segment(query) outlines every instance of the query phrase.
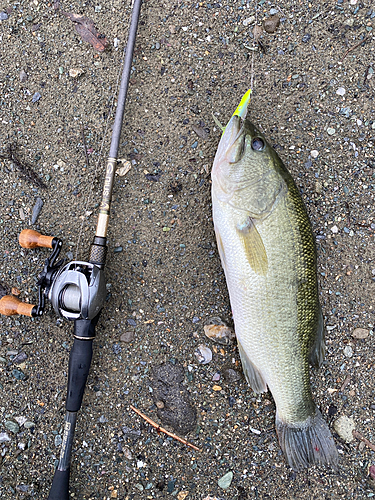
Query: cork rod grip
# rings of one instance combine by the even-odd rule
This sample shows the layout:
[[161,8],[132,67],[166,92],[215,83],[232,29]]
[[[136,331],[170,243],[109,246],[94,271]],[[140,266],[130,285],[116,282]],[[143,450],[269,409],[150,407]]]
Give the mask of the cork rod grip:
[[19,244],[24,248],[32,248],[41,247],[52,248],[52,242],[54,237],[42,235],[42,234],[34,230],[30,229],[25,229],[20,233],[19,238]]
[[18,314],[32,317],[33,313],[34,305],[23,302],[15,296],[10,295],[6,295],[0,299],[0,314],[8,316],[14,315]]

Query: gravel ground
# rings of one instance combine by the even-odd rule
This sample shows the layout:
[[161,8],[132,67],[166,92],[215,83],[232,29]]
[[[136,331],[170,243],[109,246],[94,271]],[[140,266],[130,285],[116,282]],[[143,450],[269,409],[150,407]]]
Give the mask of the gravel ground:
[[[246,0],[201,2],[145,0],[142,10],[119,155],[133,164],[126,176],[116,176],[109,234],[108,299],[99,323],[93,362],[76,434],[71,475],[72,498],[83,499],[266,499],[360,499],[375,496],[368,468],[375,464],[374,451],[357,439],[348,444],[334,433],[340,456],[339,471],[317,468],[296,474],[287,467],[277,441],[274,426],[275,407],[270,393],[258,398],[243,380],[236,345],[217,345],[204,336],[203,325],[213,315],[232,325],[231,311],[212,227],[209,172],[220,136],[211,113],[225,124],[251,82],[252,58],[254,70],[254,93],[249,116],[260,126],[290,170],[303,194],[317,239],[321,300],[327,328],[327,354],[323,367],[311,377],[314,397],[329,423],[342,416],[351,417],[358,432],[375,444],[375,416],[373,334],[375,196],[374,4],[369,0],[251,2]],[[85,257],[95,229],[113,113],[112,109],[130,15],[130,1],[50,3],[24,0],[0,4],[0,54],[1,154],[17,142],[19,158],[29,163],[48,188],[36,188],[9,160],[1,160],[0,224],[1,244],[0,283],[20,288],[22,299],[35,303],[37,276],[48,250],[21,250],[17,240],[20,230],[29,227],[64,239],[64,258]],[[72,324],[60,322],[49,307],[42,319],[0,317],[0,498],[47,498],[60,445]],[[166,416],[157,405],[155,371],[165,362],[181,375],[173,394],[180,394],[194,425],[185,437],[203,451],[197,452],[154,430],[129,408],[132,403],[160,425]],[[75,32],[73,24],[62,11],[88,16],[108,39],[110,49],[100,55]],[[275,33],[261,33],[262,51],[253,39],[253,27],[275,14],[282,20]],[[199,365],[194,353],[201,343],[213,350],[212,362]],[[30,224],[37,197],[44,202],[35,225]],[[89,167],[85,163],[82,127],[89,155]]]

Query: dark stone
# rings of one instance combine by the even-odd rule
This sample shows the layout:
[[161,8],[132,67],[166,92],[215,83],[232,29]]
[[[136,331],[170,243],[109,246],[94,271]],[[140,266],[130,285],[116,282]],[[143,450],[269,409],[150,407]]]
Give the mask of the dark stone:
[[186,434],[195,429],[197,421],[196,409],[190,403],[190,394],[183,385],[184,375],[184,367],[178,363],[174,364],[168,362],[153,368],[151,375],[151,383],[153,390],[153,399],[158,408],[157,412],[158,416],[164,425],[169,425],[176,431],[182,434]]

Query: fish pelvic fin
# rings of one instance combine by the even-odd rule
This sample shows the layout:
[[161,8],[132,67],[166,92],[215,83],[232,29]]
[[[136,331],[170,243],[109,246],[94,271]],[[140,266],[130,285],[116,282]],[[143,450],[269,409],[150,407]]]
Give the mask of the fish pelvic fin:
[[304,421],[292,425],[281,421],[276,413],[276,428],[279,442],[288,463],[291,468],[296,471],[306,468],[314,464],[325,464],[337,470],[338,458],[338,452],[331,433],[318,408],[315,408],[315,413]]
[[267,385],[263,379],[262,375],[259,371],[250,360],[238,339],[238,344],[239,352],[242,364],[243,370],[246,380],[255,393],[260,393],[267,392]]
[[266,250],[262,239],[252,219],[249,217],[243,226],[237,227],[237,231],[245,251],[246,258],[254,272],[259,275],[266,276],[268,269],[268,260]]
[[319,303],[318,318],[317,329],[315,338],[310,350],[309,359],[310,364],[316,368],[318,368],[322,365],[325,355],[325,331],[323,319],[323,315],[322,310]]

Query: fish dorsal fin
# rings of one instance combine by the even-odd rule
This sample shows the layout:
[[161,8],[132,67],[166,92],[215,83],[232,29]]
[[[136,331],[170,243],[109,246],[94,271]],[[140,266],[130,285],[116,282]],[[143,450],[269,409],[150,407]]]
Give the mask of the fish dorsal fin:
[[251,267],[256,274],[264,276],[267,274],[268,268],[268,261],[265,247],[262,239],[252,219],[248,217],[244,225],[237,226],[237,231],[245,251],[246,257]]
[[260,393],[267,392],[267,385],[263,379],[262,375],[259,371],[250,360],[242,346],[239,340],[237,338],[238,344],[239,352],[242,364],[243,370],[246,380],[255,393]]

